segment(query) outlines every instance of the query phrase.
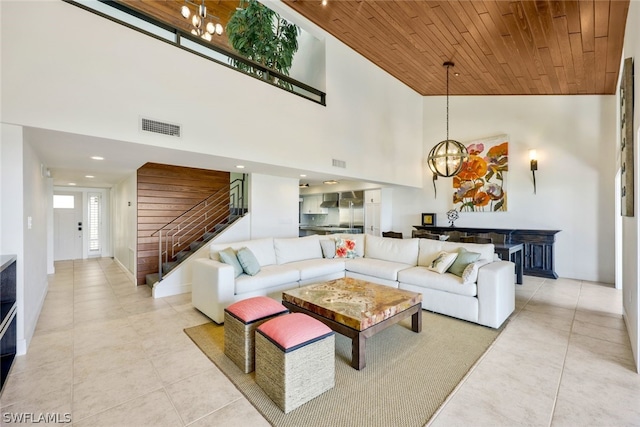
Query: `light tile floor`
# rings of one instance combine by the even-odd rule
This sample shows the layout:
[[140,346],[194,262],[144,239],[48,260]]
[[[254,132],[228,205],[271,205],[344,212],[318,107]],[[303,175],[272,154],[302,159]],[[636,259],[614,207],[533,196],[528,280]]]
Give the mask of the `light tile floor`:
[[[194,309],[187,294],[159,299],[151,299],[149,287],[135,287],[112,259],[56,262],[56,274],[49,277],[49,291],[27,355],[17,357],[0,400],[1,426],[15,425],[6,414],[59,414],[59,422],[45,425],[64,425],[64,414],[71,414],[73,426],[269,426],[266,421],[226,378],[197,348],[183,332],[183,328],[207,322],[207,318]],[[561,279],[555,281],[526,277],[524,285],[517,286],[516,309],[504,331],[431,422],[431,426],[640,426],[640,375],[636,374],[629,342],[621,313],[621,292],[603,284]]]

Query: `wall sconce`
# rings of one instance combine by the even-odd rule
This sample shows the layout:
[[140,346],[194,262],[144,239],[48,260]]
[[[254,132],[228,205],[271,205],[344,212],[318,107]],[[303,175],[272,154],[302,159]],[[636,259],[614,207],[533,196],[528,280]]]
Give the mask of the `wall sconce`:
[[534,194],[536,194],[536,183],[535,172],[538,168],[537,157],[537,153],[535,149],[531,149],[533,150],[529,150],[530,166],[530,170],[531,168],[533,178]]

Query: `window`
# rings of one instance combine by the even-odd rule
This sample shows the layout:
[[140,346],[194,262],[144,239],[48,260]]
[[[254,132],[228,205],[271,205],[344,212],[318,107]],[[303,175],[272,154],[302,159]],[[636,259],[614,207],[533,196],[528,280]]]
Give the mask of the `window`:
[[93,253],[100,252],[100,237],[101,215],[101,201],[100,194],[89,194],[88,215],[88,220],[89,228],[88,247],[89,253]]
[[74,205],[75,197],[72,195],[53,195],[53,205],[54,209],[74,209]]

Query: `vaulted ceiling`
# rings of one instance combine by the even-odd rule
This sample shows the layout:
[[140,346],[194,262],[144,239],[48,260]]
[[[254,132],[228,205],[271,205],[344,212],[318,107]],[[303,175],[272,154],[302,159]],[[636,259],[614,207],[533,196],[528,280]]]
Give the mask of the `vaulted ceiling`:
[[446,61],[452,61],[459,76],[450,80],[450,93],[460,95],[613,94],[616,87],[621,57],[629,0],[508,1],[504,0],[466,1],[368,1],[328,0],[325,7],[318,1],[284,0],[291,7],[422,95],[443,95],[446,90],[446,72],[442,65]]
[[[318,0],[282,0],[290,7],[422,95],[443,95],[446,91],[446,71],[442,63],[450,60],[456,64],[449,72],[460,74],[450,79],[450,94],[457,95],[614,94],[617,83],[629,0],[510,1],[506,0],[440,1],[413,0],[403,1],[328,0],[325,6]],[[189,29],[189,24],[178,13],[185,0],[122,0],[127,4],[172,25]],[[206,0],[207,9],[225,25],[240,1]],[[226,36],[213,38],[215,43],[228,48]]]

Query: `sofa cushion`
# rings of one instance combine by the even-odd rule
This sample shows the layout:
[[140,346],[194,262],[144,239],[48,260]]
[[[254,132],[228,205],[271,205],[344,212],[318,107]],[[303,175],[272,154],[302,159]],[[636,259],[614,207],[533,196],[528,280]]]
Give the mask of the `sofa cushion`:
[[309,259],[313,259],[322,258],[322,251],[318,235],[313,235],[309,236],[296,238],[274,238],[274,247],[277,263],[282,264]]
[[288,266],[298,269],[300,273],[300,280],[307,280],[331,274],[333,273],[344,272],[345,268],[345,260],[343,259],[333,258],[335,259],[315,259],[300,261],[288,264]]
[[443,242],[442,250],[450,252],[456,251],[460,248],[464,248],[471,252],[481,253],[479,259],[486,259],[490,260],[494,259],[495,246],[492,243],[488,244],[466,243],[458,242],[450,242],[446,241],[448,242]]
[[255,256],[251,250],[245,247],[238,249],[237,258],[239,262],[242,266],[244,272],[249,275],[254,276],[260,272],[260,266]]
[[455,252],[440,251],[432,262],[427,268],[432,271],[442,274],[446,272],[449,267],[453,264],[459,253]]
[[221,261],[234,267],[234,272],[235,277],[237,277],[242,274],[243,274],[244,270],[237,257],[236,251],[229,247],[219,252],[219,256]]
[[448,292],[466,296],[477,296],[477,288],[476,283],[472,283],[464,284],[461,278],[450,273],[439,274],[429,270],[425,267],[419,266],[399,271],[398,276],[398,280],[401,284],[404,283],[425,288]]
[[453,263],[448,269],[447,271],[458,276],[462,277],[462,274],[468,265],[478,260],[481,254],[475,252],[471,252],[467,251],[463,246],[458,249],[458,255],[455,259]]
[[339,238],[336,242],[336,253],[335,258],[356,258],[356,241],[351,239]]
[[347,259],[345,262],[345,269],[352,272],[394,281],[396,281],[398,276],[399,271],[412,267],[413,265],[394,262],[370,258],[356,258],[354,259]]
[[444,242],[439,240],[435,240],[423,238],[419,238],[419,248],[418,261],[417,265],[425,267],[430,266],[435,259],[439,252],[443,250],[443,246]]
[[273,240],[272,236],[267,238],[263,238],[232,243],[212,244],[210,247],[210,258],[216,261],[220,261],[219,252],[225,248],[230,247],[236,251],[243,247],[249,248],[258,261],[261,267],[268,265],[276,264],[276,259]]
[[260,272],[256,276],[242,275],[235,280],[235,294],[242,294],[264,289],[289,283],[294,283],[300,280],[300,274],[298,270],[287,265],[271,265],[262,267]]
[[484,259],[480,259],[468,265],[464,270],[461,276],[462,281],[466,284],[469,283],[473,283],[477,282],[477,279],[480,266],[481,267],[493,261]]
[[334,234],[333,237],[336,241],[341,238],[344,239],[354,240],[356,244],[355,247],[356,257],[363,257],[365,249],[365,234]]
[[321,247],[323,256],[324,258],[331,259],[335,258],[336,254],[336,244],[335,240],[331,239],[321,239],[320,242]]
[[417,265],[419,245],[419,239],[404,239],[386,238],[370,235],[366,237],[365,246],[365,257],[412,265]]

